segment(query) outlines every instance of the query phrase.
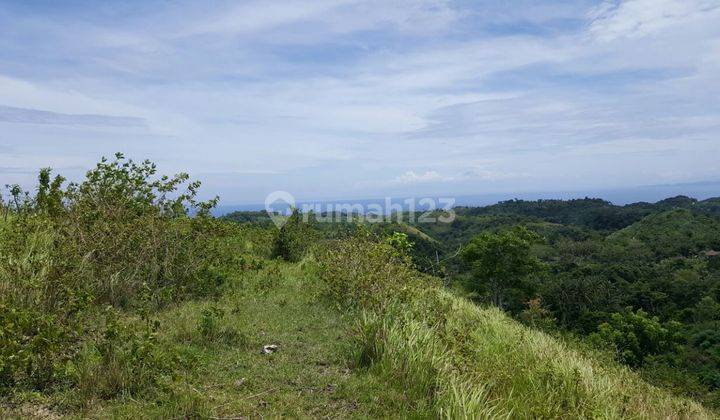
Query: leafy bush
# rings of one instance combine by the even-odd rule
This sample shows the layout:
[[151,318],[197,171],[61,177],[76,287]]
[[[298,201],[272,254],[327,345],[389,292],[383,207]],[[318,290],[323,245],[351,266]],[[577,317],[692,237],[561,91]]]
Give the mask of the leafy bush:
[[134,395],[159,385],[163,375],[168,375],[179,362],[177,355],[166,344],[159,342],[157,331],[161,325],[157,322],[152,322],[146,318],[139,324],[120,322],[117,312],[111,308],[106,308],[104,328],[101,335],[96,338],[90,347],[83,352],[77,363],[78,367],[75,376],[76,385],[86,400],[92,397],[107,399],[123,394]]
[[64,179],[59,176],[52,178],[50,169],[40,170],[36,194],[25,193],[17,186],[9,187],[10,198],[3,210],[3,221],[0,225],[0,386],[24,386],[41,389],[67,379],[65,373],[82,348],[82,339],[105,336],[95,347],[101,356],[97,369],[121,372],[112,381],[99,386],[107,395],[132,389],[132,381],[142,381],[154,371],[144,361],[154,358],[154,336],[146,331],[139,336],[123,327],[114,332],[110,322],[106,331],[98,331],[94,317],[102,305],[133,309],[151,308],[186,297],[213,294],[225,282],[227,264],[233,263],[226,238],[237,233],[230,224],[221,223],[208,216],[216,200],[201,202],[196,199],[199,182],[190,182],[187,174],[156,176],[156,166],[148,161],[136,163],[117,153],[114,160],[104,159],[88,172],[84,181],[63,187]]
[[294,262],[300,261],[312,248],[315,244],[318,238],[316,233],[308,223],[303,220],[303,216],[297,209],[293,209],[292,214],[288,217],[280,228],[276,239],[274,245],[273,255],[287,261]]
[[319,256],[326,292],[331,299],[342,304],[369,309],[380,309],[394,300],[406,297],[421,283],[428,278],[413,269],[410,257],[406,254],[400,252],[386,241],[382,241],[366,231],[360,231],[357,235],[345,240],[332,241]]
[[[121,306],[126,305],[144,289],[155,292],[170,289],[176,291],[203,290],[196,287],[198,281],[205,284],[212,261],[211,224],[205,217],[212,203],[198,203],[195,199],[199,182],[190,182],[183,193],[177,190],[189,180],[187,174],[155,178],[156,166],[148,161],[137,164],[118,155],[114,161],[104,160],[86,175],[86,180],[80,184],[71,184],[64,193],[67,208],[62,223],[58,223],[66,254],[83,257],[90,278],[95,280],[94,290],[99,301]],[[186,217],[188,207],[198,209],[199,217],[191,218]]]
[[63,377],[66,365],[74,356],[74,351],[70,345],[78,338],[79,331],[73,328],[74,324],[61,323],[54,314],[47,314],[27,308],[10,308],[0,303],[0,389],[24,383],[33,387],[40,387],[44,384]]
[[393,232],[390,236],[386,238],[386,243],[399,252],[403,254],[407,254],[413,249],[414,245],[409,239],[407,234],[400,232]]

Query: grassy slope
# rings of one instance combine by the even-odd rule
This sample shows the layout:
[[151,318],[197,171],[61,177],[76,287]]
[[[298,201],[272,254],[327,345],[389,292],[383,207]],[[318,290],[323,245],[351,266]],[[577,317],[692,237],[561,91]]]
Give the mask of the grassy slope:
[[452,337],[462,337],[450,351],[452,357],[464,359],[455,365],[463,367],[462,377],[474,384],[482,383],[486,394],[484,398],[487,407],[477,411],[524,418],[624,418],[669,418],[679,417],[708,418],[712,416],[699,405],[686,399],[673,397],[641,380],[638,375],[603,357],[579,350],[572,345],[521,325],[494,308],[483,309],[463,299],[447,296],[452,302],[452,313],[444,332]]
[[401,382],[418,399],[424,394],[436,414],[448,418],[588,418],[715,418],[715,414],[708,411],[697,403],[683,398],[679,398],[646,383],[637,374],[605,357],[521,325],[495,308],[484,309],[439,288],[432,299],[448,309],[444,325],[428,324],[411,304],[392,314],[370,316],[364,320],[362,330],[367,332],[365,341],[359,342],[373,358],[369,371],[390,381]]
[[675,397],[641,380],[639,376],[602,355],[521,325],[495,308],[485,309],[451,293],[427,277],[418,275],[404,259],[395,257],[387,245],[359,238],[337,244],[321,257],[324,278],[336,298],[342,300],[352,299],[364,309],[356,338],[360,362],[377,375],[402,384],[417,399],[424,399],[436,414],[450,418],[708,418],[714,415],[693,401]]

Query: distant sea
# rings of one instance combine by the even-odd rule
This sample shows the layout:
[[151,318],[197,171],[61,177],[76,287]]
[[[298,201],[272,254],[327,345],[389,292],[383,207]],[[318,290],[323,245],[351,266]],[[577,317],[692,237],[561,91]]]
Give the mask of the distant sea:
[[[594,189],[575,191],[553,191],[502,193],[453,196],[449,194],[441,197],[455,197],[455,206],[485,206],[512,199],[530,200],[551,199],[599,198],[603,199],[618,205],[622,205],[640,202],[656,202],[671,197],[682,195],[702,200],[715,197],[720,197],[720,181],[711,181],[691,183],[643,186],[618,189]],[[365,207],[371,204],[378,204],[385,207],[385,198],[360,198],[360,199],[300,201],[295,205],[301,209],[303,204],[319,204],[323,209],[340,204],[360,204]],[[219,205],[213,213],[218,216],[237,211],[256,211],[265,210],[265,204],[259,204]],[[401,205],[405,211],[409,209],[405,201],[408,197],[393,198],[392,203]],[[280,205],[272,207],[279,212],[287,209]],[[441,196],[428,196],[437,199]],[[423,207],[416,210],[425,210]]]

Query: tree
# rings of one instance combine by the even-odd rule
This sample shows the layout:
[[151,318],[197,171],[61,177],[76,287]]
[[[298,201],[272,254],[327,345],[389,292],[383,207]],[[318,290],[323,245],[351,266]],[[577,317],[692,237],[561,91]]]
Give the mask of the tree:
[[35,199],[35,204],[37,209],[45,212],[52,216],[58,216],[63,210],[63,192],[61,188],[65,178],[58,175],[51,181],[51,168],[44,168],[40,170],[38,178],[38,184],[37,193]]
[[473,275],[471,287],[477,291],[488,290],[493,305],[503,308],[505,295],[508,289],[522,287],[525,280],[532,274],[544,270],[544,265],[531,252],[532,245],[540,241],[540,236],[524,227],[518,226],[510,230],[496,234],[484,233],[477,236],[471,240],[462,252],[462,258],[470,267]]
[[615,349],[618,360],[631,366],[637,367],[643,364],[647,356],[673,351],[681,339],[679,334],[680,324],[673,321],[663,324],[659,321],[658,317],[651,317],[640,308],[634,313],[631,308],[626,308],[626,311],[619,313],[613,313],[608,321],[599,325],[597,332],[590,335],[590,341],[601,347],[609,347]]
[[695,309],[695,318],[696,322],[702,322],[716,320],[720,317],[720,305],[710,296],[705,296],[696,304]]

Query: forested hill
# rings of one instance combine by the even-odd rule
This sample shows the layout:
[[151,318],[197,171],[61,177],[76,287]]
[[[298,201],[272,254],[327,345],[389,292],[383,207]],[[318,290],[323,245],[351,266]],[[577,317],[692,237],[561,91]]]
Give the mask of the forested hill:
[[[624,205],[615,205],[608,201],[598,198],[589,198],[566,200],[547,199],[531,201],[521,200],[512,200],[502,201],[496,204],[482,207],[466,206],[455,207],[454,211],[460,216],[509,215],[540,219],[552,223],[581,226],[596,230],[612,231],[624,228],[651,214],[674,209],[686,209],[698,214],[720,217],[720,197],[700,200],[684,196],[676,196],[653,203],[640,202]],[[263,211],[235,211],[224,215],[220,218],[239,222],[271,223],[269,216]]]
[[569,200],[540,200],[534,201],[514,200],[504,201],[494,205],[483,207],[462,207],[455,209],[459,214],[468,216],[510,214],[539,218],[553,223],[566,224],[571,224],[599,230],[615,230],[628,226],[653,213],[675,209],[687,209],[700,214],[720,216],[720,198],[712,198],[701,201],[685,196],[678,196],[652,203],[642,202],[619,206],[598,198],[589,198]]

